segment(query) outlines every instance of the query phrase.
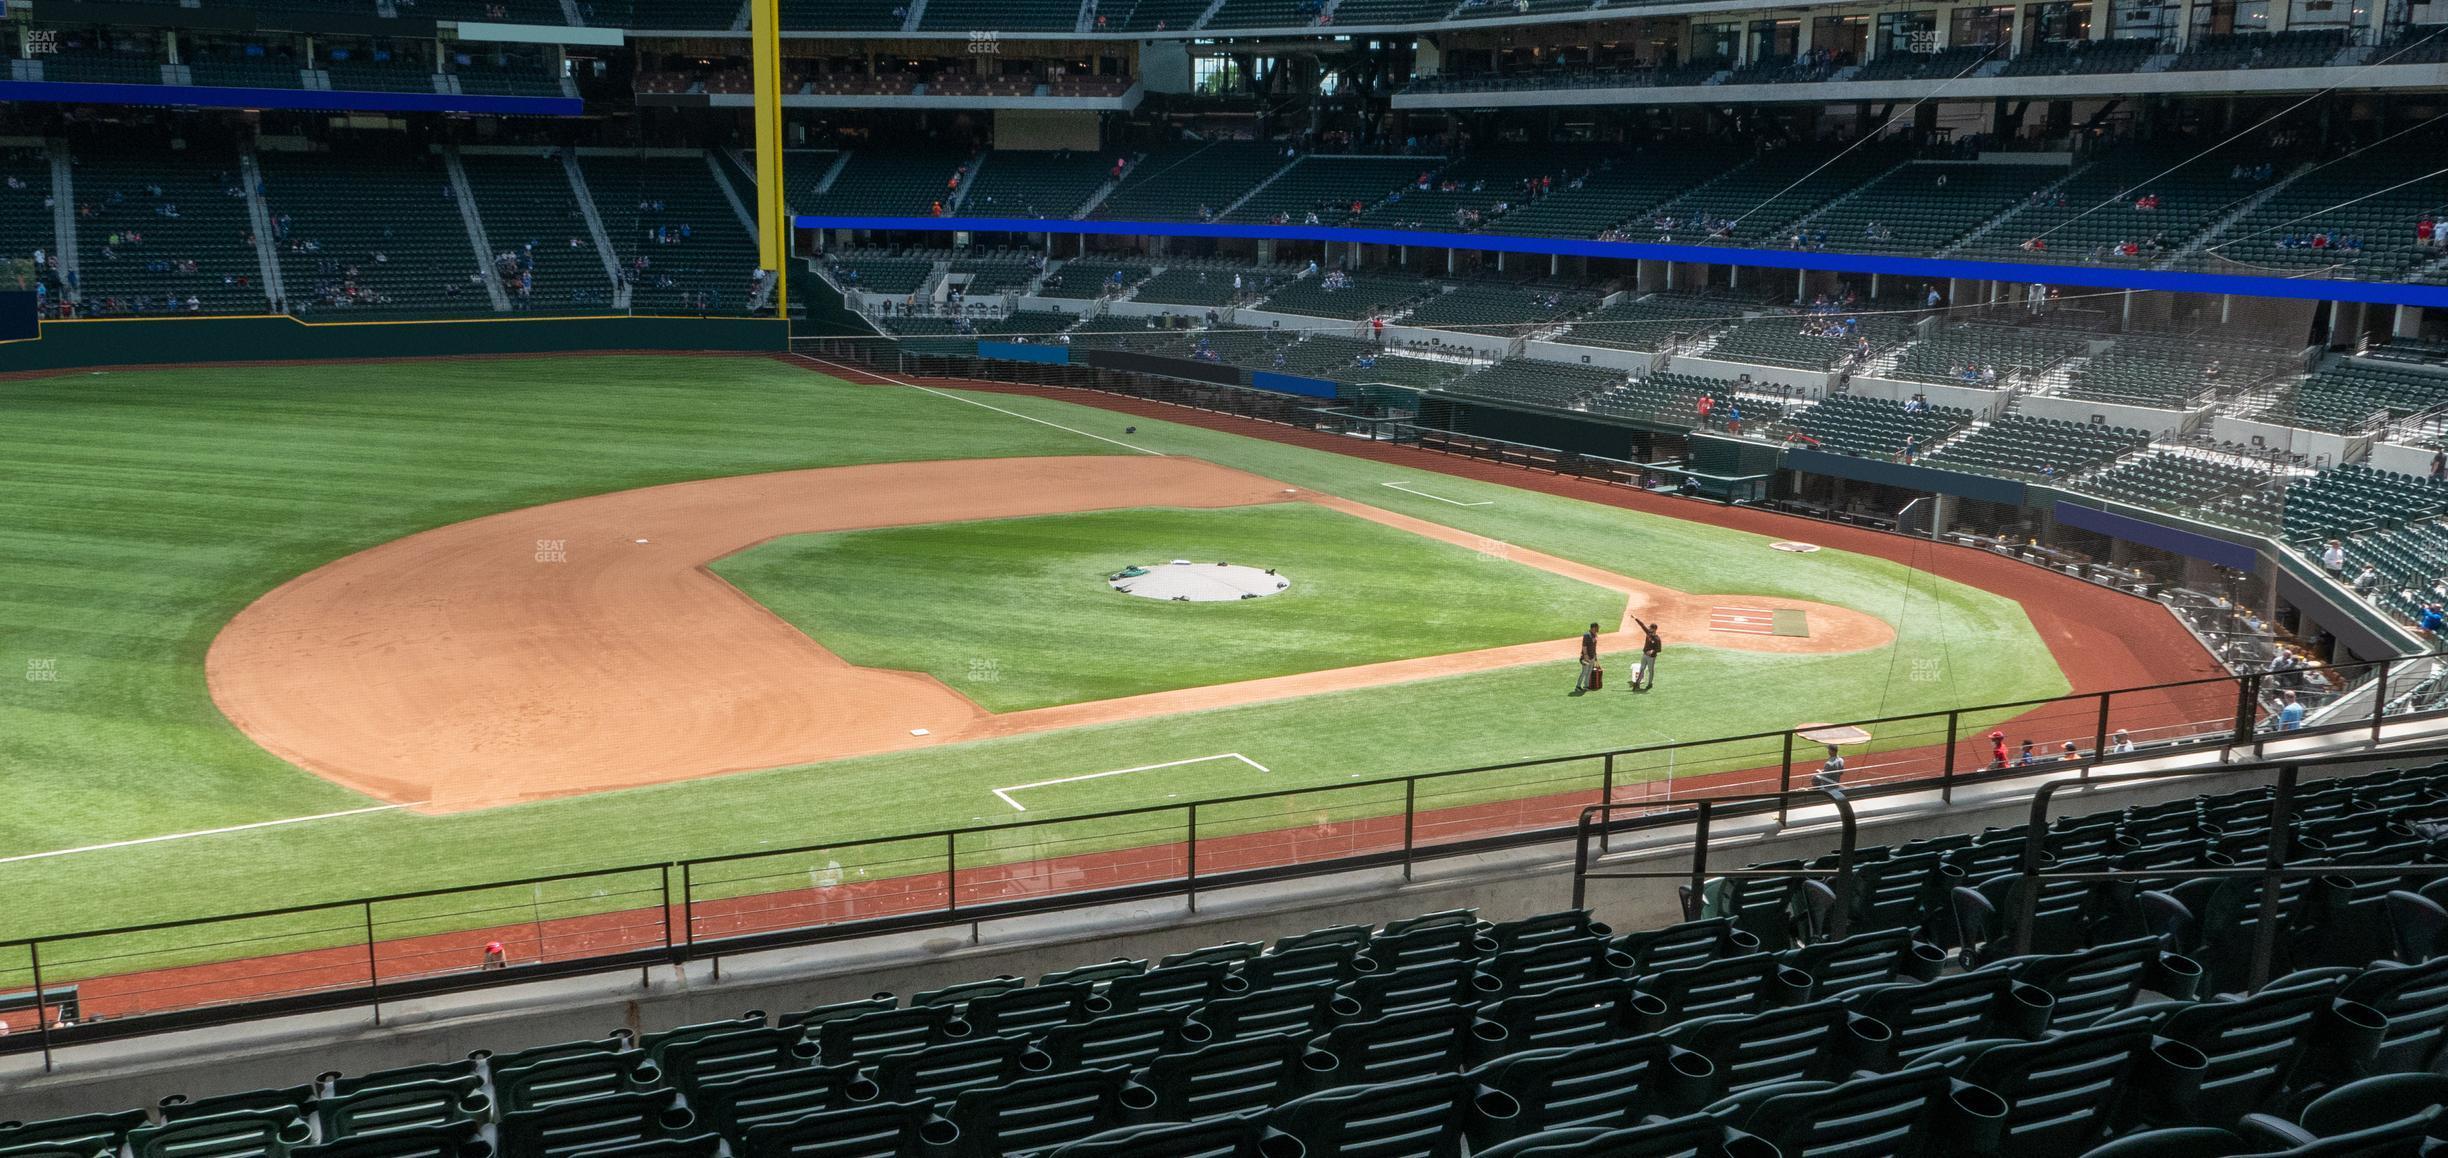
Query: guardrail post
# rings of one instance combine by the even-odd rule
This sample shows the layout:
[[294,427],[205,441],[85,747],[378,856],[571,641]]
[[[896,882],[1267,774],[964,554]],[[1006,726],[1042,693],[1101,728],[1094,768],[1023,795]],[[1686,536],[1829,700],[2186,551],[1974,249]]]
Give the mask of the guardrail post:
[[[1602,757],[1601,805],[1609,805],[1613,803],[1615,764],[1615,753],[1609,752]],[[1611,825],[1603,825],[1600,831],[1600,839],[1601,851],[1611,851]]]
[[371,911],[372,901],[361,902],[368,969],[369,985],[369,999],[374,1023],[379,1026],[381,1022],[379,987],[379,970],[377,959],[374,926]]
[[2045,852],[2047,833],[2047,810],[2059,781],[2051,781],[2040,786],[2034,795],[2020,859],[2021,883],[2014,916],[2014,953],[2019,956],[2029,954],[2040,886],[2041,859]]
[[1950,708],[1946,718],[1946,736],[1941,775],[1941,787],[1942,803],[1951,803],[1953,783],[1955,773],[1959,723],[1959,712]]
[[2110,704],[2113,691],[2103,691],[2099,697],[2099,709],[2091,762],[2085,765],[2082,774],[2087,779],[2090,768],[2107,755],[2111,718]]
[[946,831],[945,836],[946,900],[945,912],[949,914],[957,911],[957,832]]
[[682,874],[682,936],[685,944],[694,947],[693,879],[693,862],[682,862],[680,866]]
[[[47,1016],[42,1016],[42,944],[37,940],[30,940],[24,946],[24,960],[34,968],[34,1035],[42,1039],[42,1072],[51,1072],[51,1022]],[[1582,882],[1577,879],[1574,883],[1574,889],[1578,889]]]
[[1713,807],[1710,799],[1703,797],[1698,802],[1698,814],[1695,827],[1693,861],[1690,883],[1682,904],[1686,920],[1697,919],[1699,907],[1704,893],[1707,873],[1708,853]]
[[2257,714],[2257,701],[2260,673],[2247,673],[2239,679],[2233,742],[2239,744],[2251,743]]
[[1784,827],[1788,821],[1789,798],[1792,788],[1794,732],[1789,729],[1782,738],[1782,752],[1780,772],[1778,809],[1777,814],[1779,828]]
[[2269,979],[2274,951],[2275,927],[2279,912],[2281,871],[2288,855],[2291,835],[2287,826],[2291,822],[2298,767],[2291,763],[2280,766],[2278,783],[2271,805],[2269,837],[2261,880],[2262,891],[2253,938],[2248,977],[2251,988],[2257,990]]
[[[1187,807],[1186,839],[1185,846],[1186,859],[1185,882],[1187,905],[1190,912],[1196,912],[1197,880],[1197,802],[1193,801]],[[1409,867],[1406,862],[1406,876]]]
[[2380,744],[2388,693],[2388,674],[2391,661],[2384,659],[2378,663],[2374,689],[2374,700],[2370,736],[2370,742],[2375,745]]
[[1411,777],[1404,780],[1403,845],[1403,878],[1407,882],[1413,879],[1413,855],[1415,836],[1416,808],[1416,777]]
[[[665,863],[659,869],[664,947],[669,958],[674,946],[670,863]],[[650,967],[641,966],[641,987],[651,988],[651,974]]]
[[1571,908],[1577,910],[1586,908],[1586,880],[1589,856],[1589,837],[1592,813],[1604,818],[1610,806],[1602,804],[1581,810],[1576,828]]

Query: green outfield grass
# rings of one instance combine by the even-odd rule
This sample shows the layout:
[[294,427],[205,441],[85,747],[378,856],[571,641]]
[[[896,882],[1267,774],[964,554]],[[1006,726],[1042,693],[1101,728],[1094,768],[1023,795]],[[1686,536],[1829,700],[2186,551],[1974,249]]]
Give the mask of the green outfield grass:
[[[223,622],[266,589],[333,559],[425,528],[543,502],[685,479],[873,461],[1132,451],[1018,415],[1128,442],[1219,463],[1689,591],[1787,595],[1858,608],[1898,626],[1899,651],[1785,658],[1678,644],[1655,694],[1570,697],[1571,660],[1540,666],[441,817],[391,812],[0,864],[0,939],[561,871],[870,837],[1014,818],[994,788],[1242,751],[1270,771],[1215,761],[1030,790],[1030,818],[1542,756],[2058,694],[2067,686],[2020,607],[1980,591],[1849,552],[1785,555],[1750,534],[1051,401],[991,395],[964,397],[846,385],[776,362],[713,358],[628,358],[112,373],[0,383],[16,485],[0,492],[0,547],[12,584],[0,607],[0,857],[357,808],[369,802],[263,753],[218,715],[204,686],[202,655]],[[1074,826],[1048,847],[1043,830],[982,855],[1116,847],[1145,839],[1128,825]],[[1553,790],[1576,772],[1478,776],[1455,787],[1456,803]],[[537,902],[610,909],[636,903],[576,887]],[[1367,815],[1401,802],[1312,795],[1345,815]],[[178,949],[147,964],[239,949]],[[1671,771],[1691,775],[1708,761],[1697,752]],[[435,912],[432,921],[482,922],[477,914]],[[733,892],[765,887],[745,869]]]
[[[714,570],[853,665],[932,674],[990,711],[1002,712],[1561,638],[1592,621],[1614,628],[1625,610],[1621,594],[1304,502],[1221,510],[1144,509],[784,537],[716,562]],[[1235,602],[1169,602],[1121,594],[1107,584],[1108,573],[1178,559],[1234,561],[1277,570],[1293,584],[1274,596]]]

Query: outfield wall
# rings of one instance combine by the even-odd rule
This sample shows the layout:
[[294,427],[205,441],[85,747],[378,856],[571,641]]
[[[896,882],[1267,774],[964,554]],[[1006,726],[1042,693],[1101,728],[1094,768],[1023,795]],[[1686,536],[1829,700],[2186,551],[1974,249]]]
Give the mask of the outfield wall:
[[431,321],[309,322],[277,316],[97,319],[43,322],[38,338],[0,343],[0,373],[134,365],[512,355],[586,351],[696,352],[782,352],[788,350],[788,324],[772,318],[631,316],[466,319]]

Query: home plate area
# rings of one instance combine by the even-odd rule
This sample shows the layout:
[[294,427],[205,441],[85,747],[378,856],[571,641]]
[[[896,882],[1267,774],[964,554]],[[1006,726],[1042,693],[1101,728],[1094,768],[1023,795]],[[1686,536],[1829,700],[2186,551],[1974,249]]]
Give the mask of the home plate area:
[[1800,609],[1775,609],[1719,606],[1712,609],[1710,617],[1711,631],[1741,634],[1805,637],[1809,635],[1807,613]]

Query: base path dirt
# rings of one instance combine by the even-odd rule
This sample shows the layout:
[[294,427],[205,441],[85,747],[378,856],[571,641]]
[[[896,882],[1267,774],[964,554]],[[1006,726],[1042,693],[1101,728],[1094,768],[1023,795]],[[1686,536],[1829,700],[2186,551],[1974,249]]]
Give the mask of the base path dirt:
[[[277,588],[238,614],[206,655],[209,690],[226,717],[267,749],[322,776],[384,799],[439,812],[1261,702],[1537,663],[1570,664],[1574,640],[1555,640],[994,715],[928,674],[854,667],[711,572],[707,564],[777,536],[1136,507],[1216,508],[1302,500],[1444,541],[1484,549],[1484,541],[1442,526],[1189,458],[1116,455],[888,464],[741,476],[607,494],[514,511],[423,532],[334,562]],[[1864,651],[1892,641],[1888,623],[1851,609],[1783,599],[1744,598],[1808,616],[1809,637],[1709,634],[1709,612],[1724,596],[1696,597],[1536,552],[1506,548],[1507,559],[1625,594],[1628,619],[1601,641],[1609,653],[1638,648],[1628,618],[1648,619],[1678,644],[1780,652]]]

